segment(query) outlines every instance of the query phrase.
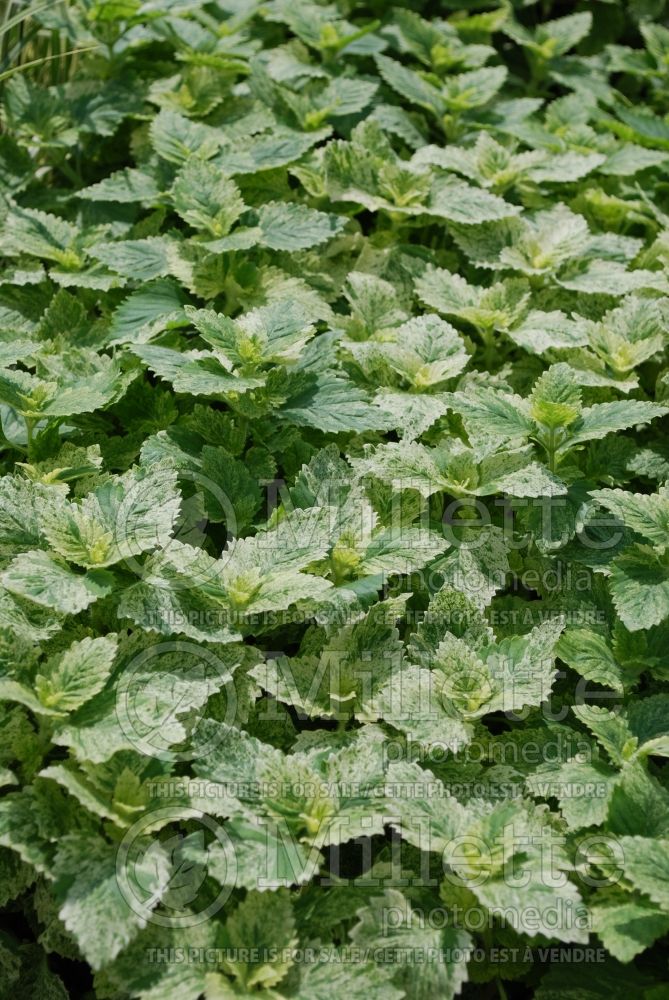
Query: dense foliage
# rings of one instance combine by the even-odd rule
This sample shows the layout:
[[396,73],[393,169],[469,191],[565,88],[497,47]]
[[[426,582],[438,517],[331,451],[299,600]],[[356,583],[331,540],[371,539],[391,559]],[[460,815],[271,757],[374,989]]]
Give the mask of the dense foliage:
[[34,8],[31,40],[49,39],[57,58],[8,75],[2,85],[0,281],[0,904],[0,994],[28,999],[182,1000],[475,997],[666,998],[669,898],[669,447],[663,437],[669,413],[669,35],[662,1],[572,3],[337,0],[67,0]]

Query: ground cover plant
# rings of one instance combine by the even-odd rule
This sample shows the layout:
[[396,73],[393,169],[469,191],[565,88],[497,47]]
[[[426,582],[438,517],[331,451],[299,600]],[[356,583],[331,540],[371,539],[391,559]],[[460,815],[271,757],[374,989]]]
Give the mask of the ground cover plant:
[[669,444],[669,24],[662,0],[596,0],[590,3],[257,0],[66,0],[8,9],[2,40],[0,166],[0,994],[34,1000],[177,1000],[506,997],[663,999],[669,996]]

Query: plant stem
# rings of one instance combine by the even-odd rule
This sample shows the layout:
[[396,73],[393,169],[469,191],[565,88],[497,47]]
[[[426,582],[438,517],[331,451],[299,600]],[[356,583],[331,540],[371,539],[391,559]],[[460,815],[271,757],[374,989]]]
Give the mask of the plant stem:
[[550,428],[548,438],[548,443],[546,447],[549,459],[549,468],[551,472],[555,473],[555,452],[556,448],[555,435],[555,428]]
[[28,462],[31,462],[32,458],[33,436],[34,422],[31,418],[24,417],[27,435],[27,454]]
[[59,168],[64,175],[78,187],[84,187],[85,183],[83,179],[77,171],[68,163],[66,159],[64,159],[59,163]]

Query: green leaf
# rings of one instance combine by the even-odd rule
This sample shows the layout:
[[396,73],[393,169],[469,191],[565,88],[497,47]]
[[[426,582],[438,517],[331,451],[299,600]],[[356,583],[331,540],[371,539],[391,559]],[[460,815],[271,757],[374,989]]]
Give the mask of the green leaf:
[[308,388],[291,398],[287,402],[278,412],[282,419],[298,426],[314,427],[319,430],[334,433],[345,431],[359,431],[382,428],[388,425],[388,418],[377,408],[372,405],[366,392],[347,380],[338,376],[330,374],[316,377]]
[[197,310],[189,306],[185,308],[186,315],[203,337],[217,351],[217,357],[228,367],[252,368],[269,362],[288,363],[297,361],[308,341],[314,336],[315,330],[308,320],[304,308],[298,303],[281,300],[250,311],[234,320],[210,310]]
[[602,438],[610,433],[646,423],[666,414],[668,408],[648,402],[633,400],[626,400],[598,404],[585,408],[578,422],[573,426],[569,443],[574,444]]
[[[116,849],[98,837],[72,833],[63,840],[56,855],[54,893],[60,905],[59,915],[65,926],[73,935],[85,957],[94,969],[98,969],[113,959],[136,935],[145,923],[145,919],[133,910],[121,893],[116,874]],[[169,872],[168,859],[161,851],[153,851],[150,858],[145,856],[132,874],[146,895],[155,896],[155,907],[160,892],[165,890]]]
[[62,654],[48,660],[35,679],[36,692],[40,700],[45,707],[61,712],[73,711],[89,700],[103,688],[111,671],[117,648],[116,636],[111,635],[94,639],[86,638],[73,644]]
[[79,198],[96,202],[131,203],[153,204],[160,199],[160,189],[152,176],[139,169],[127,167],[112,173],[101,181],[91,185],[78,192]]
[[76,249],[78,232],[75,226],[54,215],[33,209],[25,209],[18,206],[11,206],[4,222],[3,235],[0,239],[0,248],[4,254],[11,257],[25,254],[38,257],[67,266],[76,267],[80,265],[81,260]]
[[641,895],[613,894],[594,901],[591,908],[593,928],[608,951],[621,962],[629,962],[654,943],[656,939],[665,935],[669,929],[669,914],[663,913],[661,909]]
[[0,495],[2,499],[0,510],[0,549],[4,557],[41,544],[42,538],[40,523],[40,511],[57,502],[57,495],[54,490],[18,476],[4,476],[0,481]]
[[625,685],[625,671],[617,661],[610,645],[605,637],[589,628],[580,627],[568,629],[559,640],[558,647],[559,656],[574,670],[587,679],[611,688],[622,693]]
[[455,113],[484,106],[493,98],[503,85],[509,72],[504,65],[477,69],[447,78],[445,88],[445,100],[448,108]]
[[164,109],[152,121],[150,129],[151,143],[156,153],[162,158],[172,163],[182,164],[194,155],[206,160],[212,157],[222,145],[223,137],[220,131],[187,118],[175,111]]
[[510,218],[519,214],[518,208],[495,195],[450,178],[442,178],[433,183],[426,211],[432,215],[460,225],[472,226]]
[[239,175],[254,174],[259,171],[270,171],[297,161],[315,145],[329,136],[330,128],[320,129],[305,133],[286,127],[276,127],[272,131],[250,136],[242,136],[236,141],[225,144],[215,161],[228,175]]
[[345,222],[343,217],[326,214],[296,203],[268,202],[257,209],[249,228],[239,228],[229,237],[225,237],[206,244],[208,250],[215,254],[228,250],[245,249],[255,246],[264,246],[276,251],[293,251],[315,247],[329,240],[340,232]]
[[502,442],[509,446],[523,444],[532,432],[533,427],[528,404],[522,398],[497,390],[474,388],[466,392],[456,392],[449,399],[450,407],[463,416],[463,421],[472,445],[484,452],[493,450]]
[[126,277],[146,281],[167,276],[170,272],[177,245],[167,237],[157,236],[144,239],[122,241],[95,246],[90,251],[91,255],[114,271]]
[[446,107],[444,98],[440,91],[417,73],[407,68],[395,60],[390,59],[384,55],[377,55],[376,59],[378,68],[384,81],[401,96],[439,116],[444,114]]
[[[285,978],[293,964],[289,953],[298,943],[290,897],[280,891],[267,895],[251,891],[226,922],[221,933],[221,944],[230,956],[223,961],[222,970],[232,978],[239,988],[249,992],[255,988],[271,989],[276,986]],[[259,949],[257,953],[268,956],[263,962],[247,962],[240,957],[248,947]],[[272,951],[278,952],[276,960],[269,957]]]
[[185,222],[197,229],[204,229],[215,238],[225,236],[244,211],[245,206],[237,185],[212,163],[192,156],[180,170],[171,190],[175,210]]
[[669,614],[669,570],[663,562],[659,560],[656,553],[648,546],[634,545],[617,557],[611,565],[610,587],[617,613],[627,628],[631,631],[652,627],[663,621]]
[[1,575],[3,585],[12,593],[38,605],[66,614],[76,614],[112,591],[113,577],[105,570],[91,570],[84,574],[77,573],[70,569],[63,560],[46,552],[35,550],[18,555]]
[[173,282],[168,279],[147,284],[128,296],[114,312],[110,330],[111,338],[110,343],[142,343],[152,339],[155,335],[166,329],[187,325],[182,309],[186,298]]
[[[425,926],[402,893],[395,889],[386,889],[383,894],[372,898],[367,906],[357,911],[358,921],[351,931],[351,939],[361,948],[395,949],[401,957],[393,981],[409,995],[418,999],[438,996],[450,1000],[460,992],[468,977],[466,963],[464,959],[472,942],[468,932],[453,928],[433,929]],[[411,955],[424,956],[419,965],[412,962]]]
[[78,504],[65,500],[45,510],[42,516],[42,529],[52,548],[63,557],[84,567],[108,566],[168,543],[182,499],[176,485],[177,471],[168,465],[156,465],[148,468],[135,467],[120,477],[109,478]]
[[620,843],[624,858],[625,874],[635,888],[647,896],[665,912],[669,912],[669,872],[667,848],[667,842],[661,839],[654,840],[640,837],[620,837]]
[[621,520],[625,525],[656,545],[663,547],[669,542],[669,500],[664,491],[651,495],[628,493],[622,490],[605,489],[592,491],[591,495],[603,506]]

